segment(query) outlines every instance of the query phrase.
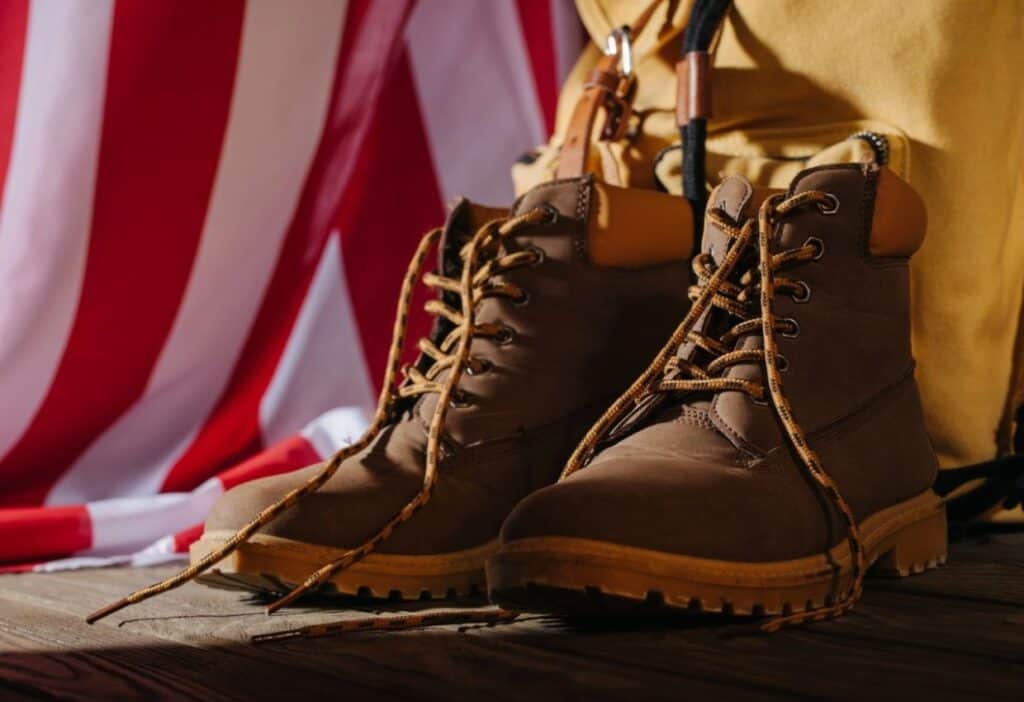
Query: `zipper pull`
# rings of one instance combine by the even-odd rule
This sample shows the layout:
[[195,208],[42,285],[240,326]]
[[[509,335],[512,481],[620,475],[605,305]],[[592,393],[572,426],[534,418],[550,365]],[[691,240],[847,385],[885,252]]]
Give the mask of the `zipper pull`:
[[875,155],[875,161],[878,165],[883,166],[888,164],[890,151],[887,137],[877,132],[863,130],[850,135],[848,139],[859,139],[868,143]]

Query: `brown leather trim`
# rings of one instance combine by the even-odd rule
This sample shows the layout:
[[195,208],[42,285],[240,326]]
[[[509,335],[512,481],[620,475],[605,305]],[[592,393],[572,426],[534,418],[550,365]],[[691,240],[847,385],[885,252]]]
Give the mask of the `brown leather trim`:
[[481,227],[489,222],[507,217],[509,209],[482,205],[466,201],[464,213],[466,233],[470,235],[474,233]]
[[686,54],[683,60],[676,64],[677,84],[676,117],[678,126],[684,126],[692,119],[699,118],[708,119],[711,115],[711,82],[709,78],[710,68],[710,58],[708,53],[703,51],[693,51]]
[[591,137],[596,116],[608,93],[604,85],[603,75],[613,75],[618,61],[617,57],[604,55],[598,62],[580,98],[574,108],[559,155],[559,162],[555,177],[559,179],[578,177],[588,172],[588,162]]
[[877,186],[869,242],[869,254],[879,257],[908,257],[918,250],[923,242],[927,225],[927,216],[923,200],[909,184],[888,168],[882,166],[878,171]]

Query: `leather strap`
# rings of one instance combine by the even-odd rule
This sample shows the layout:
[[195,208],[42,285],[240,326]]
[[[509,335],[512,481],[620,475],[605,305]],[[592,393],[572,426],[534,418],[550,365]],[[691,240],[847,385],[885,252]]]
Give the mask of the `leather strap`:
[[598,62],[585,83],[583,92],[573,111],[560,152],[557,173],[558,178],[580,177],[587,172],[589,154],[592,135],[598,112],[604,108],[606,117],[599,137],[603,140],[616,140],[622,137],[627,127],[632,108],[632,98],[635,93],[635,80],[620,75],[617,70],[618,56],[604,55]]
[[676,112],[677,126],[682,127],[695,118],[708,119],[711,115],[711,102],[710,59],[707,51],[691,51],[686,54],[683,60],[676,64],[677,78],[677,97]]
[[[622,74],[619,69],[619,55],[604,54],[597,63],[585,82],[583,91],[573,110],[560,151],[556,177],[561,178],[579,177],[589,172],[588,166],[594,127],[600,110],[606,114],[598,139],[605,142],[620,140],[626,135],[632,110],[632,103],[636,93],[635,76]],[[655,10],[663,0],[654,0],[629,28],[631,34],[636,37],[648,23]]]

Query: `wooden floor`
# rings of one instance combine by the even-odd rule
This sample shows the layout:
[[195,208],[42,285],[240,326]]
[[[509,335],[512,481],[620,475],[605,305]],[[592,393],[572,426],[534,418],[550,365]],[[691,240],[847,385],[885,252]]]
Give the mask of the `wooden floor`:
[[863,602],[846,618],[767,636],[752,634],[749,624],[687,619],[650,621],[632,619],[580,622],[537,616],[498,626],[452,626],[398,633],[365,633],[256,646],[247,642],[252,634],[390,609],[361,603],[363,611],[331,609],[322,600],[268,619],[258,604],[239,594],[190,585],[88,627],[81,616],[129,590],[168,574],[172,569],[110,570],[0,577],[0,700],[45,699],[119,700],[124,699],[263,700],[484,699],[488,700],[703,699],[725,700],[819,698],[843,700],[886,699],[1024,699],[1024,533],[973,535],[953,545],[947,567],[906,580],[872,580]]

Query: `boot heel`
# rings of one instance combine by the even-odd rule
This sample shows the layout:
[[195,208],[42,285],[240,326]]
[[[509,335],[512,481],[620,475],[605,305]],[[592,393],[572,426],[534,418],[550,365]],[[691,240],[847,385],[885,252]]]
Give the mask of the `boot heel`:
[[879,549],[880,553],[869,570],[870,574],[885,577],[904,577],[937,567],[946,562],[947,544],[947,526],[945,509],[940,510],[904,527],[884,540]]

